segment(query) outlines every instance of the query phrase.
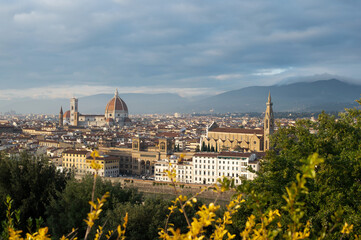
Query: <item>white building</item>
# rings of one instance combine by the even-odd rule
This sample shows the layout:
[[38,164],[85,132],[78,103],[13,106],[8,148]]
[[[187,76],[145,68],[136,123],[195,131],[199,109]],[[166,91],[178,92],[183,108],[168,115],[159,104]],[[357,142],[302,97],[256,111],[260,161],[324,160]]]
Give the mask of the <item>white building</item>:
[[255,153],[222,152],[220,153],[209,153],[201,152],[203,153],[198,153],[193,156],[194,174],[194,183],[203,184],[212,184],[216,183],[218,178],[227,177],[234,180],[235,184],[237,185],[241,184],[241,178],[251,180],[255,178],[256,174],[249,171],[248,166],[252,167],[255,171],[259,171],[259,162]]
[[170,178],[169,180],[167,173],[164,171],[169,171],[173,169],[177,170],[176,171],[176,181],[178,182],[189,183],[193,183],[193,166],[191,161],[187,161],[185,160],[179,161],[180,159],[176,156],[172,155],[169,160],[167,159],[157,161],[154,166],[155,176],[155,181],[161,181],[170,182]]
[[[235,185],[241,184],[242,179],[253,180],[256,176],[256,172],[259,171],[259,163],[258,158],[261,153],[244,153],[232,152],[210,153],[203,152],[201,153],[197,153],[193,156],[192,161],[178,161],[179,159],[173,156],[168,160],[160,160],[155,163],[155,181],[170,181],[165,171],[175,169],[177,176],[176,182],[204,184],[215,184],[219,178],[227,177],[234,180]],[[247,169],[251,167],[255,172],[252,172]]]

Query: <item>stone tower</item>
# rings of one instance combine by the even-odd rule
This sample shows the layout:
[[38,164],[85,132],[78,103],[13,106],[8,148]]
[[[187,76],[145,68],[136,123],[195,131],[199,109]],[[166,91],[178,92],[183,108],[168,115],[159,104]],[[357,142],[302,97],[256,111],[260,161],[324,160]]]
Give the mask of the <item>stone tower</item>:
[[273,104],[271,100],[271,95],[269,91],[268,101],[266,104],[267,107],[266,108],[264,122],[264,151],[269,150],[270,146],[270,140],[269,142],[270,136],[271,135],[272,135],[274,131],[274,116],[272,106]]
[[59,127],[63,127],[63,111],[62,107],[61,107],[59,115]]
[[70,104],[70,125],[77,126],[78,122],[78,99],[74,97],[72,99],[71,97]]

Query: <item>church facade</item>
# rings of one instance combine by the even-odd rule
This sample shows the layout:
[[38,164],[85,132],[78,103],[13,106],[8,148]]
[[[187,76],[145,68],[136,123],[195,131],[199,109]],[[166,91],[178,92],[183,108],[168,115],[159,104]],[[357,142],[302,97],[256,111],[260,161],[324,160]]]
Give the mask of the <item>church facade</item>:
[[130,124],[130,120],[128,116],[128,108],[125,102],[120,98],[117,89],[114,96],[105,107],[105,114],[103,115],[85,114],[81,114],[78,109],[78,98],[70,98],[70,110],[63,113],[62,107],[59,115],[59,126],[64,126],[64,125],[84,127],[89,126],[97,126],[101,127],[106,126],[124,126]]
[[274,116],[272,107],[273,105],[270,94],[269,92],[268,101],[266,104],[266,108],[264,120],[264,129],[252,129],[230,128],[220,128],[214,121],[209,127],[208,125],[206,136],[201,139],[201,145],[211,149],[217,152],[226,151],[254,152],[261,152],[265,151],[269,149],[269,139],[274,131]]

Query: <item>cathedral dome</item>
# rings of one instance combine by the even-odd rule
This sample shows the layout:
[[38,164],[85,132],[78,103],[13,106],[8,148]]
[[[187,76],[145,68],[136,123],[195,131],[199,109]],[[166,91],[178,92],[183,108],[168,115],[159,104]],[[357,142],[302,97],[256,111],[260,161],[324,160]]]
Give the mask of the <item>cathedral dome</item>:
[[126,104],[120,97],[116,95],[110,100],[106,106],[105,112],[106,111],[112,111],[116,110],[120,111],[124,111],[128,112],[128,109]]
[[70,118],[70,111],[69,110],[65,112],[63,117],[66,119],[66,118]]
[[105,108],[105,112],[108,113],[106,112],[120,111],[124,111],[128,113],[128,108],[124,101],[118,95],[118,90],[116,90],[115,93],[114,97],[110,100]]
[[128,116],[128,108],[126,104],[118,95],[118,91],[116,90],[114,97],[110,100],[106,106],[105,111],[105,118],[108,119],[113,119],[113,121],[118,122],[124,122],[125,118],[129,117]]

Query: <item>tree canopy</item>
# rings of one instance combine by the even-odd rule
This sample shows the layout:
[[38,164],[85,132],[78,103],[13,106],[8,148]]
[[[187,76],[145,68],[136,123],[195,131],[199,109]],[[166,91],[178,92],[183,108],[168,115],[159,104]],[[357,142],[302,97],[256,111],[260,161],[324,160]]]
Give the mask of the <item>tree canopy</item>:
[[[302,195],[302,201],[305,213],[302,219],[312,223],[311,231],[315,233],[326,231],[334,238],[338,240],[342,221],[354,224],[355,234],[361,234],[361,133],[361,111],[357,109],[348,109],[337,118],[322,112],[318,117],[318,121],[302,120],[297,121],[295,126],[282,128],[275,132],[271,139],[273,147],[268,151],[257,178],[253,181],[246,181],[238,190],[247,196],[246,206],[243,210],[238,212],[236,223],[245,223],[246,219],[250,212],[255,213],[258,208],[263,212],[269,209],[281,209],[285,202],[286,188],[296,179],[296,175],[300,173],[307,157],[316,152],[325,161],[316,167],[316,177],[307,181],[308,194]],[[342,218],[336,220],[335,213],[342,213]],[[341,221],[337,228],[333,227],[336,221]],[[285,225],[291,218],[283,218]],[[237,230],[241,231],[245,227],[239,225]]]

